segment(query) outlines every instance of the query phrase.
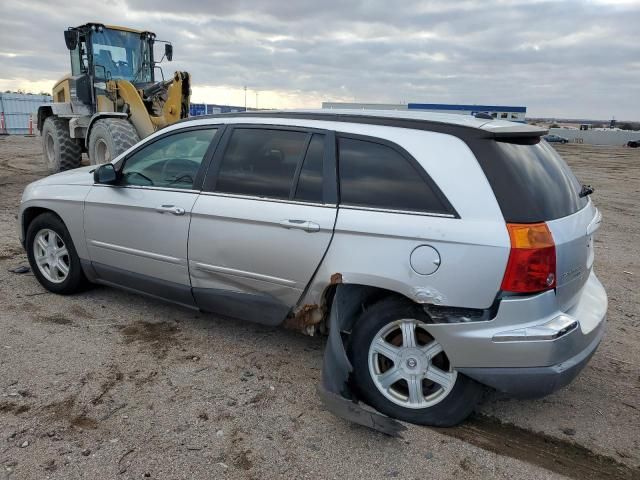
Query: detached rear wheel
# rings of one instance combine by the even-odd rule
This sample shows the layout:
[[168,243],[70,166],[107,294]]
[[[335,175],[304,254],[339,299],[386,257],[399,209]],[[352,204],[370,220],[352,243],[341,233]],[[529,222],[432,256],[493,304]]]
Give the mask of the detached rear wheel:
[[68,120],[53,116],[49,116],[44,122],[42,130],[43,154],[45,162],[50,173],[55,173],[79,167],[81,162],[82,148],[75,140],[70,137]]
[[92,127],[89,140],[89,157],[92,165],[107,163],[140,141],[138,134],[134,126],[127,120],[123,118],[105,118],[96,121],[95,125]]
[[427,329],[428,317],[420,307],[406,300],[393,298],[381,301],[366,310],[353,328],[349,351],[354,370],[353,379],[359,394],[367,403],[388,416],[412,423],[436,426],[452,426],[464,420],[473,410],[482,392],[482,387],[474,381],[457,372],[452,366],[440,343],[429,334]]

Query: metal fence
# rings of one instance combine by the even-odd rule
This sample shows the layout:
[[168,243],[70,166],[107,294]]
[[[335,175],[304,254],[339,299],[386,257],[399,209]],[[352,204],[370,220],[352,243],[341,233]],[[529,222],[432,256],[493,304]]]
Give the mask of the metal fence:
[[37,133],[36,128],[37,111],[38,107],[52,102],[52,97],[48,95],[38,95],[14,93],[0,93],[0,134],[24,134]]

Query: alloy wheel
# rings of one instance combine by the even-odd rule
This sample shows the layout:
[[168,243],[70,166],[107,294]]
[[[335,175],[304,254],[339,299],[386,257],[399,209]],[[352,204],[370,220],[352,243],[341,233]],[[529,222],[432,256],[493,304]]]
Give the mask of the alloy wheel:
[[454,387],[457,377],[457,372],[451,365],[441,345],[426,330],[426,324],[415,319],[401,319],[386,325],[375,335],[370,345],[368,357],[370,374],[375,386],[387,399],[400,406],[413,409],[426,408],[435,405],[444,399]]
[[49,281],[55,283],[62,283],[69,275],[71,261],[67,247],[61,237],[54,231],[50,229],[41,229],[35,236],[33,244],[34,259],[41,274]]

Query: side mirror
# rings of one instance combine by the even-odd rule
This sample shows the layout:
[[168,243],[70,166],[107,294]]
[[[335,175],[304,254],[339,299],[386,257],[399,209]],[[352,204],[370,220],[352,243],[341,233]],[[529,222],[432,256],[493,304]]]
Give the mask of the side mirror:
[[172,61],[173,53],[173,49],[172,44],[166,43],[165,46],[165,57],[166,57],[168,61]]
[[79,36],[79,32],[76,30],[68,30],[64,31],[64,36],[66,45],[69,50],[75,50],[78,44]]
[[94,182],[100,184],[114,184],[117,180],[117,173],[112,163],[107,163],[99,166],[94,170]]

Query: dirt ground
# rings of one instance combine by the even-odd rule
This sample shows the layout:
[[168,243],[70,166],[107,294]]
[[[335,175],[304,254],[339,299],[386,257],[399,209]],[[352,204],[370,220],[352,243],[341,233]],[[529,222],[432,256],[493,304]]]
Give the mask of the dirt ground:
[[346,422],[325,411],[314,389],[319,380],[324,339],[307,337],[290,331],[224,320],[102,286],[67,298],[46,293],[31,274],[10,273],[8,269],[27,263],[16,233],[16,212],[24,185],[45,175],[38,137],[0,137],[0,479],[152,478],[157,479],[232,478],[528,478],[609,478],[640,479],[640,180],[640,149],[568,145],[558,147],[582,182],[595,186],[594,200],[604,215],[604,225],[596,240],[596,271],[609,293],[608,332],[590,364],[570,386],[542,400],[521,401],[488,394],[471,419],[458,428],[440,430],[409,425],[402,439],[394,439]]

